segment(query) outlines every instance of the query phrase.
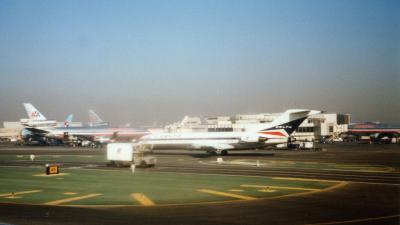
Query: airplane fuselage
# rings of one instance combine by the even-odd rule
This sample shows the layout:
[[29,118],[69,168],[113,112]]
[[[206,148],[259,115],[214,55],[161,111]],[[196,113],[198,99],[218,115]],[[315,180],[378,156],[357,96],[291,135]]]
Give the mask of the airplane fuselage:
[[57,121],[53,120],[37,120],[25,119],[21,119],[20,121],[23,126],[34,127],[55,127],[57,125]]
[[44,129],[48,132],[44,136],[48,138],[57,139],[64,139],[69,137],[73,137],[92,140],[96,141],[101,139],[108,140],[114,138],[120,140],[129,140],[138,139],[143,136],[149,134],[149,132],[130,128],[105,128],[87,127],[89,128],[81,127],[73,127],[69,128],[64,128]]
[[242,132],[191,132],[189,133],[157,133],[144,136],[140,139],[141,142],[152,145],[156,149],[176,148],[193,149],[227,149],[232,150],[261,148],[267,145],[273,145],[287,142],[287,137],[278,137],[274,135],[269,135],[252,133]]

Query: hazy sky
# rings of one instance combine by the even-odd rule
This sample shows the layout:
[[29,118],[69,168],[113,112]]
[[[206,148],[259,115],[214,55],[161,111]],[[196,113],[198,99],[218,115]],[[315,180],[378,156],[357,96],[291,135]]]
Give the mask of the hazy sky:
[[27,116],[21,103],[32,102],[49,118],[61,120],[69,113],[74,113],[77,121],[88,121],[87,110],[94,109],[105,119],[115,124],[130,122],[136,125],[179,120],[185,115],[211,116],[244,113],[279,112],[289,108],[309,108],[352,114],[352,121],[373,121],[400,122],[400,1],[336,0],[248,1],[216,0],[180,1],[81,1],[10,1],[0,0],[0,121],[14,121]]

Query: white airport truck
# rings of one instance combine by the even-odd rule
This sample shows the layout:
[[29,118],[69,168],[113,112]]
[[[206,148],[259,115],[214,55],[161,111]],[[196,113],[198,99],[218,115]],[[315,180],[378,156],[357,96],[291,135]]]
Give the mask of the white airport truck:
[[150,167],[155,166],[157,160],[152,154],[152,150],[151,146],[141,145],[143,144],[127,143],[108,143],[107,146],[107,160],[118,167],[135,165],[137,167]]

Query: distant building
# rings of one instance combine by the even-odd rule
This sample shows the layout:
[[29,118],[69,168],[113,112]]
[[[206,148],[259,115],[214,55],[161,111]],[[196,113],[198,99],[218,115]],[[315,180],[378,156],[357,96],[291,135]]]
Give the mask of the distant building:
[[350,114],[325,113],[321,113],[323,114],[319,114],[311,116],[303,122],[293,135],[296,139],[301,140],[320,140],[324,138],[327,139],[340,137],[340,135],[347,132],[350,121]]
[[13,129],[17,129],[21,130],[23,127],[20,121],[16,122],[12,122],[7,121],[3,122],[3,128]]

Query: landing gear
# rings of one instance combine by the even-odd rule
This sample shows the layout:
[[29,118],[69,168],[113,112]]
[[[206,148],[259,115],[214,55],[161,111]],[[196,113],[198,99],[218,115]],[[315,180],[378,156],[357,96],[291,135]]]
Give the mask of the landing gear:
[[208,154],[215,156],[217,155],[217,152],[215,151],[207,151]]
[[216,150],[218,151],[214,151],[214,155],[219,155],[224,156],[228,155],[228,151],[226,150]]
[[228,151],[226,150],[222,150],[220,153],[220,155],[224,156],[228,155]]
[[207,153],[214,156],[218,155],[225,156],[229,154],[227,150],[208,150]]

